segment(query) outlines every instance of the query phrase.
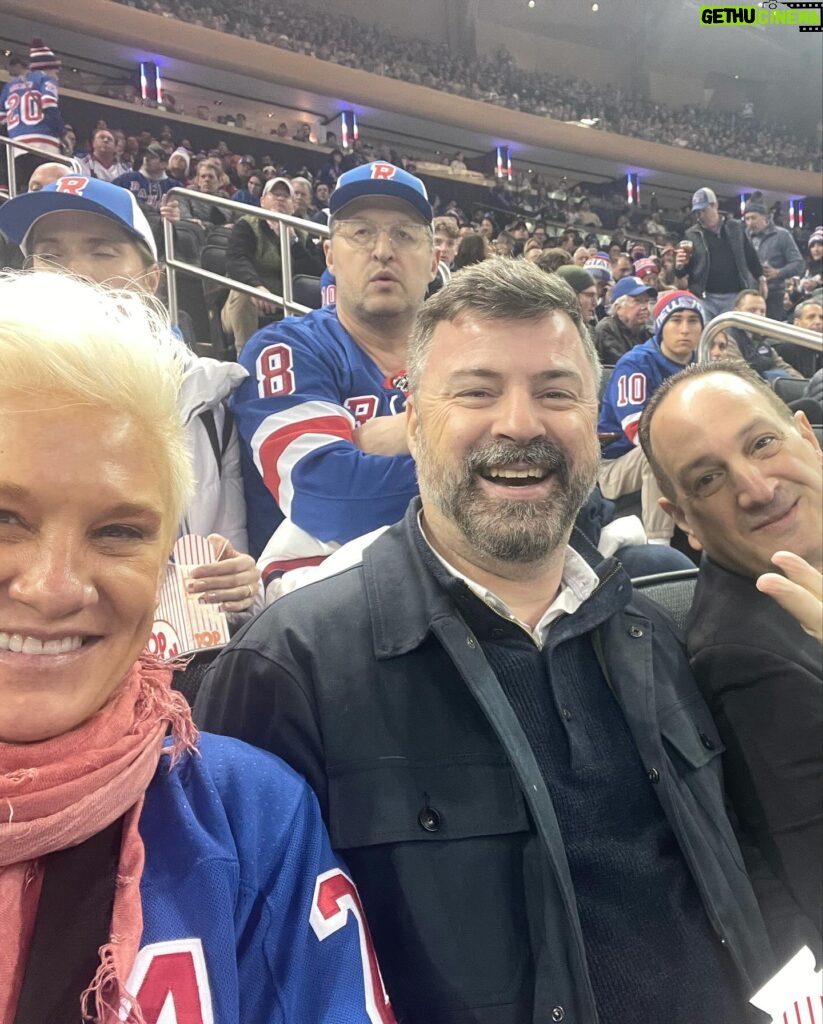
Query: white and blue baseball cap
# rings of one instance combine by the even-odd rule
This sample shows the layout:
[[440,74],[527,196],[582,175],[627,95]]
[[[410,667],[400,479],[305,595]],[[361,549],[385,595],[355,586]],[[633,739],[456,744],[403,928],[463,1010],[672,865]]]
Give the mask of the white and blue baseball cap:
[[329,201],[330,216],[334,217],[349,203],[359,198],[387,196],[401,200],[411,206],[415,213],[427,223],[432,223],[433,213],[424,184],[420,179],[399,167],[384,161],[376,161],[371,163],[359,166],[342,174],[338,179]]
[[626,276],[616,282],[612,289],[611,298],[612,303],[621,298],[627,296],[634,296],[647,295],[651,298],[657,297],[657,290],[647,284],[641,279],[635,276]]
[[149,223],[137,204],[132,192],[119,186],[90,177],[67,174],[38,191],[22,194],[6,202],[0,209],[0,230],[19,245],[24,254],[28,256],[27,243],[32,229],[40,219],[52,213],[66,211],[75,211],[93,213],[106,217],[116,223],[145,247],[153,260],[157,261],[157,249]]

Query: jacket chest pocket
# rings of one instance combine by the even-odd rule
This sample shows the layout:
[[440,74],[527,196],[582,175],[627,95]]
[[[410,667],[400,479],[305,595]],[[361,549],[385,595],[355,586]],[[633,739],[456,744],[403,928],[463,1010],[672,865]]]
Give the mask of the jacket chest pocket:
[[390,843],[453,840],[526,831],[531,827],[523,796],[507,761],[489,756],[473,757],[468,756],[443,762],[416,762],[401,758],[388,758],[365,765],[344,766],[329,772],[329,829],[335,849],[346,849]]
[[678,706],[661,715],[660,722],[660,731],[669,749],[675,752],[678,766],[683,764],[692,769],[699,769],[707,766],[714,762],[719,766],[719,758],[725,750],[710,712],[702,700],[696,699],[686,704]]

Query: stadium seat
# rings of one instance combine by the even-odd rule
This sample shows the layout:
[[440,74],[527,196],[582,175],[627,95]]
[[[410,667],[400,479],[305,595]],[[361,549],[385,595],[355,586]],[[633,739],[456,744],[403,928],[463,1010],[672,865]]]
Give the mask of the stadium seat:
[[635,578],[632,582],[633,588],[665,608],[680,629],[684,630],[694,595],[699,569],[695,568]]
[[788,404],[805,396],[809,381],[807,379],[787,378],[777,378],[772,383],[773,389],[777,395],[781,398]]
[[293,300],[311,309],[320,309],[322,304],[320,278],[307,275],[298,275],[293,278]]

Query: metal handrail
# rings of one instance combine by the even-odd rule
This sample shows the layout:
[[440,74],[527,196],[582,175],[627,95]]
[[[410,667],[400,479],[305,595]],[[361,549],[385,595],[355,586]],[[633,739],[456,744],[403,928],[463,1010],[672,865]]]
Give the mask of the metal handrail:
[[80,173],[81,167],[79,161],[75,158],[49,152],[27,144],[5,137],[0,137],[0,142],[5,146],[8,188],[10,199],[18,196],[17,187],[15,160],[19,153],[14,151],[21,150],[42,157],[44,161],[62,163],[66,165],[73,171]]
[[811,349],[819,354],[823,352],[823,336],[816,332],[753,314],[736,311],[728,311],[713,319],[704,329],[698,347],[698,362],[708,361],[712,341],[716,335],[727,327],[737,327],[768,338],[770,341],[789,342]]
[[[276,306],[282,307],[286,313],[308,313],[311,309],[293,300],[292,281],[291,248],[287,231],[279,232],[282,274],[283,295],[279,296],[264,290],[206,270],[199,266],[181,261],[175,255],[174,222],[164,217],[163,226],[166,256],[168,309],[172,323],[178,323],[177,271],[181,271],[264,300]],[[244,216],[253,216],[270,221],[274,221],[322,237],[329,237],[329,226],[300,219],[287,214],[265,210],[225,198],[182,187],[176,187],[169,190],[164,198],[184,197],[196,199],[219,207],[235,211]]]

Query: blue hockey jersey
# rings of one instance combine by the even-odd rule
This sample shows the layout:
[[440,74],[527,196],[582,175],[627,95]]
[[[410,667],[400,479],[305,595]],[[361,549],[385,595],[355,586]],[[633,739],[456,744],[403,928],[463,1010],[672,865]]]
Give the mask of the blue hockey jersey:
[[358,895],[344,868],[331,851],[314,796],[305,783],[280,760],[234,740],[202,734],[199,756],[186,756],[171,771],[165,756],[147,792],[139,824],[147,855],[141,882],[144,926],[141,947],[125,988],[136,998],[148,1024],[274,1024],[394,1024],[395,1019],[384,990]]
[[656,335],[643,344],[637,345],[619,359],[613,370],[602,401],[597,433],[622,433],[621,437],[609,444],[602,452],[604,458],[615,459],[625,454],[638,444],[637,435],[641,415],[653,393],[667,378],[683,369],[682,365],[667,358],[660,349],[659,342]]
[[180,187],[184,184],[176,179],[168,176],[158,179],[149,178],[140,171],[130,171],[115,178],[113,184],[130,190],[134,195],[136,200],[153,208],[159,208],[162,202],[163,196],[174,187]]
[[42,71],[31,71],[22,76],[8,81],[0,92],[0,126],[5,126],[9,138],[45,151],[58,153],[63,124],[58,105],[58,82],[55,76]]
[[372,359],[357,345],[339,321],[334,308],[323,308],[299,318],[289,318],[258,331],[246,344],[239,359],[250,375],[233,396],[232,403],[244,449],[244,470],[250,550],[258,556],[269,541],[266,566],[276,570],[319,561],[338,545],[400,519],[417,489],[413,460],[408,455],[384,456],[363,453],[352,441],[354,429],[371,418],[404,412],[407,386],[404,374],[388,381]]

